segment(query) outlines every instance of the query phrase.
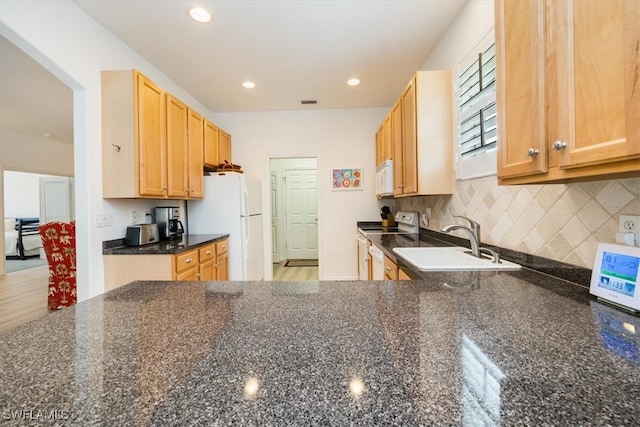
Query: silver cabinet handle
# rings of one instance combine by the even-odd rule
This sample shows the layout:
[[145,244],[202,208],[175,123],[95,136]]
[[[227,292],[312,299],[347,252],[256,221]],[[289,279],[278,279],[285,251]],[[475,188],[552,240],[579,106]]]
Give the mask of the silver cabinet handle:
[[558,151],[566,149],[567,145],[567,143],[556,140],[552,145],[552,149]]
[[192,261],[192,259],[190,258],[188,258],[184,261],[187,263],[191,263]]
[[533,157],[538,155],[539,154],[539,150],[532,148],[531,148],[527,151],[527,155],[530,157]]
[[385,267],[386,271],[391,271],[391,267],[389,266],[387,266]]
[[222,248],[225,249],[228,247],[225,245],[223,245]]
[[211,255],[212,253],[211,249],[210,251],[209,249],[207,252],[206,250],[206,255]]

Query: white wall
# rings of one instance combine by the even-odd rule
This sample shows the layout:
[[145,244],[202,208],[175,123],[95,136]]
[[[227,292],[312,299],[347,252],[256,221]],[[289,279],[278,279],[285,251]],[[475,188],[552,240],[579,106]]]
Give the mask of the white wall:
[[[355,234],[356,222],[360,220],[379,220],[379,207],[375,195],[375,133],[389,108],[293,111],[215,114],[213,121],[232,135],[232,162],[242,165],[245,172],[259,178],[265,183],[269,183],[270,167],[269,158],[298,157],[315,157],[318,161],[319,193],[319,272],[321,280],[355,279],[357,275]],[[346,167],[363,168],[364,191],[331,191],[331,169]],[[263,185],[263,212],[270,212],[270,201],[269,185]],[[265,237],[265,251],[268,255],[267,267],[271,265],[271,232],[266,232]],[[264,230],[271,230],[270,215],[264,215]]]
[[494,24],[494,1],[488,0],[481,1],[468,1],[429,55],[420,70],[428,70],[451,69],[455,71],[457,66],[470,52],[473,47],[479,43],[486,34],[493,30]]
[[[102,241],[124,237],[124,231],[129,221],[126,209],[138,206],[143,210],[156,203],[140,201],[109,202],[102,199],[100,71],[110,69],[138,69],[166,90],[206,116],[208,111],[197,101],[139,55],[92,19],[70,1],[64,0],[33,2],[2,0],[0,18],[0,34],[19,47],[67,85],[74,91],[74,164],[77,235],[78,281],[78,296],[81,301],[104,291],[102,251]],[[113,227],[95,228],[95,215],[103,212],[112,213],[114,220]],[[43,159],[53,164],[56,156]]]

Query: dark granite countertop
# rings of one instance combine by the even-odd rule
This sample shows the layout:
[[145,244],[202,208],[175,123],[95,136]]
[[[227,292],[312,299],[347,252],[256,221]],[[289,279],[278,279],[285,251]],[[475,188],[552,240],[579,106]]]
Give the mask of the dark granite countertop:
[[190,234],[188,235],[183,235],[181,239],[165,241],[161,241],[155,244],[134,247],[124,246],[124,239],[118,239],[111,241],[103,242],[103,255],[131,255],[142,254],[146,255],[157,254],[174,254],[181,253],[205,244],[212,243],[228,238],[229,234]]
[[403,426],[510,425],[639,425],[640,409],[640,319],[590,299],[586,288],[525,269],[517,272],[433,272],[420,281],[326,282],[135,282],[0,334],[0,412],[6,425],[25,425],[46,415],[55,416],[59,425],[395,425]]
[[[451,235],[421,228],[419,234],[398,234],[394,233],[384,234],[380,222],[358,222],[357,227],[367,238],[387,256],[405,271],[412,279],[419,280],[427,277],[430,273],[417,269],[393,252],[393,247],[411,247],[460,246],[469,248],[469,240]],[[487,247],[499,253],[502,258],[517,263],[524,267],[587,287],[589,287],[591,278],[591,270],[586,268],[568,264],[550,259],[490,245],[482,244],[482,246]]]

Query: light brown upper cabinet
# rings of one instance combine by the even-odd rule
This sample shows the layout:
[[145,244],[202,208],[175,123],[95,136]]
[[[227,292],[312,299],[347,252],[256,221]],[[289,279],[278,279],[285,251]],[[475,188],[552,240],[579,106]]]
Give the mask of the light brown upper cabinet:
[[376,133],[375,139],[376,145],[376,166],[379,166],[383,161],[383,156],[382,152],[383,148],[383,125],[381,125]]
[[[188,106],[165,92],[142,74],[134,70],[102,71],[102,110],[103,198],[161,198],[184,199],[202,197],[202,180],[191,180],[191,174],[202,174],[202,137],[197,135],[202,133],[202,125],[194,130],[189,128],[191,122]],[[190,195],[191,186],[196,190]]]
[[204,120],[204,164],[209,167],[215,167],[226,160],[230,163],[232,162],[231,155],[231,136],[211,122]]
[[194,199],[204,197],[203,184],[203,164],[204,160],[203,155],[204,145],[204,118],[194,110],[188,109],[188,151],[187,172],[188,180],[187,193],[188,197]]
[[166,196],[167,184],[166,166],[167,162],[166,117],[165,94],[161,89],[139,72],[125,71],[102,71],[102,122],[103,194],[104,198],[133,198],[140,197],[161,198]]
[[187,196],[188,178],[187,168],[188,148],[188,109],[186,105],[167,93],[166,97],[167,115],[167,177],[168,183],[167,196],[179,198]]
[[452,194],[454,181],[453,172],[452,105],[453,91],[450,70],[440,71],[419,71],[411,80],[391,112],[394,172],[394,197],[441,194]]
[[497,0],[495,4],[497,58],[498,150],[498,176],[500,184],[515,184],[576,181],[580,180],[614,178],[637,175],[640,169],[640,83],[639,77],[640,59],[637,48],[640,43],[640,1],[605,1],[539,0],[530,1]]

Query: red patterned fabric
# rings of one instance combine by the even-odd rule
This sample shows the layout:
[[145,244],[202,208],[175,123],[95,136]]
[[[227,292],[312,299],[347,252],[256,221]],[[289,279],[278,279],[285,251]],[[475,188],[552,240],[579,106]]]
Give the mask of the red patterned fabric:
[[64,222],[52,222],[39,226],[39,232],[49,265],[49,277],[48,306],[49,310],[55,310],[73,305],[77,302],[76,271],[75,223],[75,222],[68,223]]

